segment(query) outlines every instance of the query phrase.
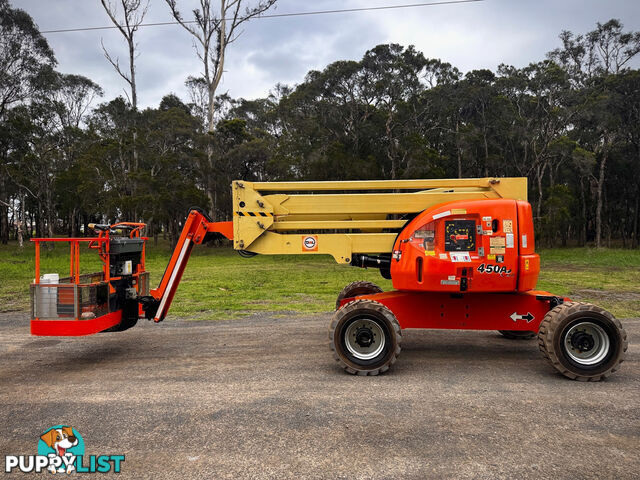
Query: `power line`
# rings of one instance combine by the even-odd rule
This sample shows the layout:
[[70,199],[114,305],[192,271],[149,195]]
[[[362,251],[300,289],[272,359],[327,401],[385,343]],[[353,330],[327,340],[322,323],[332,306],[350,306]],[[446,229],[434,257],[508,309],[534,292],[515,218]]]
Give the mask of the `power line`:
[[[326,10],[306,12],[296,12],[276,14],[268,14],[255,17],[257,19],[289,17],[319,15],[371,11],[412,8],[453,4],[475,3],[485,1],[483,0],[446,0],[442,1],[417,3],[411,4],[393,5],[373,7],[368,7],[344,9]],[[118,26],[112,25],[113,26],[90,27],[51,30],[41,31],[40,34],[77,32],[84,31],[105,30],[119,28]],[[169,25],[179,25],[177,21],[167,22],[145,23],[138,25],[141,27],[164,26]],[[196,20],[183,22],[190,24],[196,23]]]

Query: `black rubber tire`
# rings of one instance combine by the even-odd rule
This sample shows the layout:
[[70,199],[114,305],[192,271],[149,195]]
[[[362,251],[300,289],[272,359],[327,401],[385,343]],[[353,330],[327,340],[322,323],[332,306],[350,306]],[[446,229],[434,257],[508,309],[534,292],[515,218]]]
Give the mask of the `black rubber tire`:
[[[546,314],[540,325],[538,334],[539,348],[543,355],[557,371],[568,378],[580,381],[600,381],[615,372],[623,361],[628,347],[627,334],[619,321],[612,314],[601,308],[592,304],[576,302],[566,302],[554,308]],[[588,321],[600,327],[610,341],[609,352],[599,363],[588,366],[579,365],[568,356],[563,338],[568,330],[579,321]]]
[[104,330],[103,333],[116,332],[120,332],[125,331],[133,327],[137,324],[138,318],[138,302],[127,302],[122,309],[122,318],[121,322],[108,329]]
[[383,289],[374,283],[367,281],[357,281],[351,283],[344,287],[337,297],[335,310],[338,310],[342,301],[346,298],[350,298],[361,295],[366,295],[378,293],[383,293]]
[[120,323],[101,332],[103,333],[116,332],[120,332],[125,331],[133,327],[137,324],[138,318],[136,318],[131,316],[123,319]]
[[498,332],[506,338],[510,339],[523,340],[534,339],[537,335],[537,333],[533,331],[525,331],[503,330],[498,330]]
[[[369,300],[355,300],[346,304],[334,313],[329,330],[329,337],[334,358],[347,373],[365,376],[369,375],[373,376],[386,371],[394,364],[401,350],[401,341],[402,337],[400,325],[392,312],[385,306],[380,303]],[[375,321],[385,334],[385,346],[378,356],[369,360],[361,360],[353,356],[347,348],[344,340],[345,332],[348,326],[362,317]]]

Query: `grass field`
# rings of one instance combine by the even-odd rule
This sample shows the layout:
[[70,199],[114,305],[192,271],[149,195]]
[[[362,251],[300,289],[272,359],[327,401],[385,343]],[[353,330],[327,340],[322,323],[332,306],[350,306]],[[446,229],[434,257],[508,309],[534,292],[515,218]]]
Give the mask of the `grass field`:
[[[391,289],[391,282],[381,278],[377,270],[365,270],[337,264],[331,258],[323,256],[259,256],[249,259],[242,258],[230,249],[201,247],[196,246],[171,309],[171,315],[199,319],[220,319],[240,316],[260,311],[279,312],[323,312],[332,310],[337,293],[349,282],[357,280],[371,280],[385,289]],[[538,288],[578,300],[593,302],[609,310],[619,317],[640,317],[640,250],[595,249],[556,249],[541,251],[542,267]],[[29,311],[28,287],[34,276],[34,261],[33,244],[28,243],[22,251],[15,245],[0,245],[0,312]],[[151,274],[151,286],[157,285],[171,254],[166,244],[148,247],[147,268]],[[65,275],[68,271],[68,249],[60,243],[53,251],[42,251],[42,273],[55,272]],[[82,272],[91,272],[100,270],[100,262],[95,253],[83,247]]]

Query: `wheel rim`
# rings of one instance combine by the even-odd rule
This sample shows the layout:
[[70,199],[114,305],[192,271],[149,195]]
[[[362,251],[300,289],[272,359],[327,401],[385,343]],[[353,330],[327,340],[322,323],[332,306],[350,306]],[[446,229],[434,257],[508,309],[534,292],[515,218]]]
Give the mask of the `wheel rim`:
[[378,356],[384,349],[386,341],[385,335],[383,330],[379,323],[372,319],[364,317],[353,321],[346,329],[344,335],[344,342],[346,347],[353,357],[362,360],[369,360]]
[[590,366],[598,364],[606,358],[611,347],[611,343],[608,335],[600,325],[589,321],[584,321],[576,324],[569,328],[565,334],[563,344],[565,351],[570,359],[581,365]]

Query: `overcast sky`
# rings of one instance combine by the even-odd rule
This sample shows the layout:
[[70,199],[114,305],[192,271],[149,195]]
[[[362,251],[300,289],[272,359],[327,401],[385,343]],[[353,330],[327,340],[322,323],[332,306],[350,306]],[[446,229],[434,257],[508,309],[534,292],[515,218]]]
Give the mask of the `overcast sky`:
[[[321,69],[335,60],[361,58],[365,51],[381,43],[413,44],[427,56],[450,62],[464,72],[479,68],[495,69],[500,63],[522,66],[543,59],[548,51],[559,46],[558,34],[564,29],[582,33],[592,30],[598,21],[604,22],[612,18],[619,18],[627,30],[640,31],[640,0],[486,0],[482,2],[402,9],[254,20],[246,24],[243,35],[229,48],[224,78],[218,93],[227,92],[234,97],[254,98],[266,96],[276,83],[299,84],[310,69]],[[138,32],[139,54],[137,61],[138,93],[140,107],[156,107],[164,94],[172,92],[186,100],[185,79],[190,75],[198,76],[203,69],[195,54],[189,34],[179,26],[144,27]],[[126,65],[127,57],[124,38],[115,30],[46,34],[55,53],[59,72],[83,74],[103,86],[106,100],[121,94],[126,85],[107,62],[102,53],[100,39]],[[110,24],[99,0],[9,0],[13,6],[26,10],[35,20],[41,30],[103,26]],[[275,13],[280,13],[418,3],[423,0],[279,0]],[[152,0],[145,22],[172,21],[165,0]],[[186,16],[191,18],[190,9],[197,4],[197,0],[176,0]]]

